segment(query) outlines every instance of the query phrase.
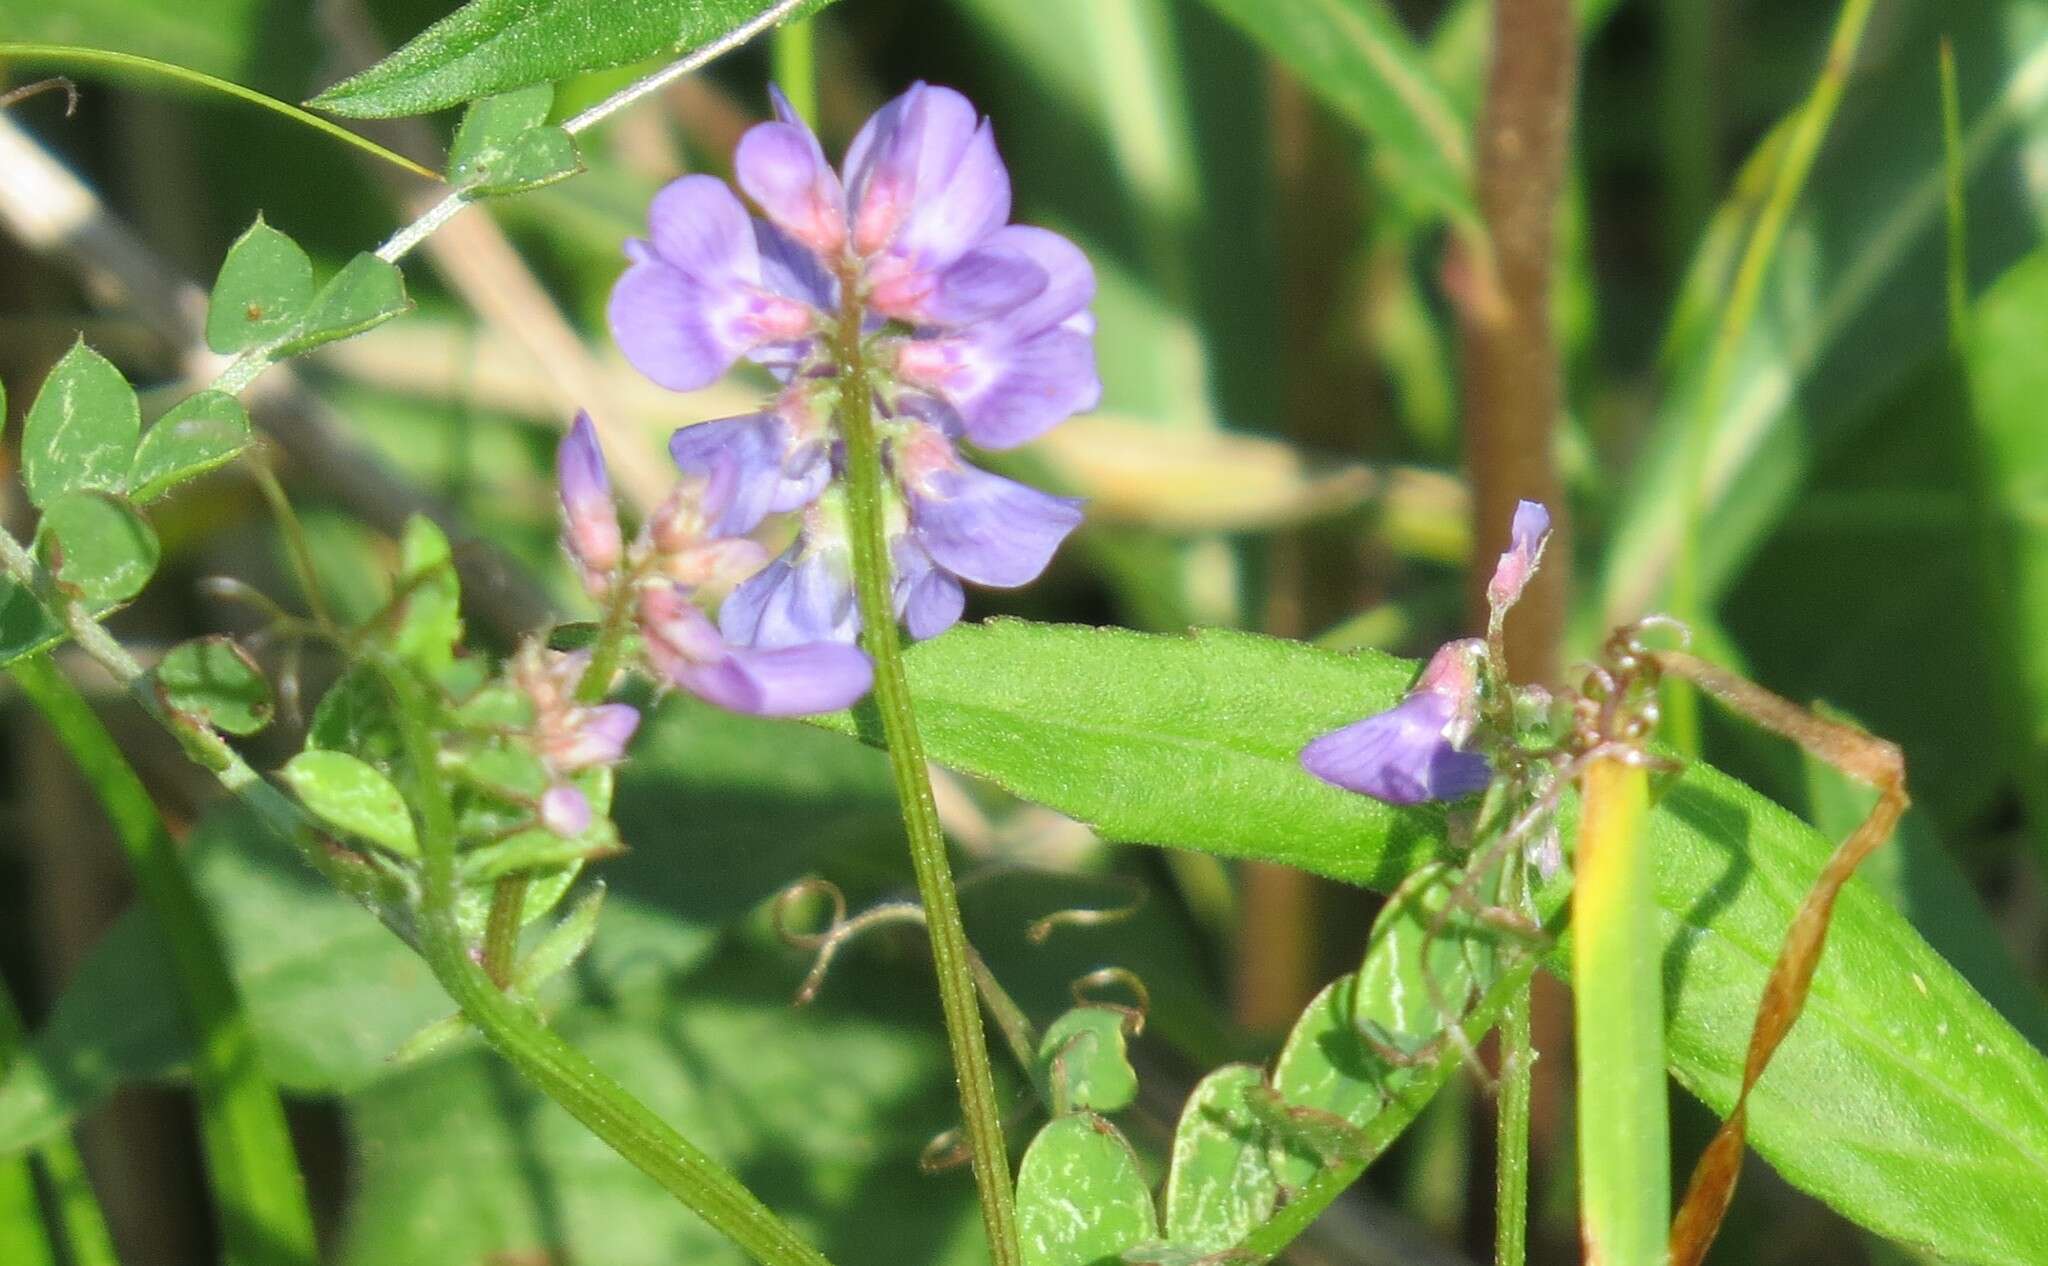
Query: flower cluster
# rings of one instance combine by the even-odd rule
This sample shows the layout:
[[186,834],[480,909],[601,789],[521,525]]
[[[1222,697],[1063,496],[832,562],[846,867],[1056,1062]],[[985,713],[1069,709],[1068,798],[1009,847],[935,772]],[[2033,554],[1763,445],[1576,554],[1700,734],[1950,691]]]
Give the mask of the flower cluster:
[[583,834],[592,824],[592,808],[586,795],[569,779],[586,770],[611,766],[620,762],[641,718],[636,708],[624,703],[581,704],[576,699],[578,686],[592,659],[589,651],[565,652],[547,650],[536,639],[523,644],[508,669],[513,683],[532,706],[532,722],[526,734],[548,777],[548,786],[537,803],[539,820],[553,833],[569,839]]
[[[742,482],[737,457],[722,454],[703,475],[686,475],[629,546],[624,539],[603,458],[590,418],[577,418],[558,452],[558,475],[565,530],[563,542],[588,592],[606,608],[609,624],[635,623],[645,658],[658,677],[725,708],[760,715],[801,715],[847,707],[867,691],[873,674],[867,658],[853,646],[835,641],[802,638],[772,647],[735,644],[722,635],[693,600],[698,589],[759,568],[765,553],[757,543],[731,533]],[[576,740],[591,736],[593,720],[571,716],[560,729],[562,748],[573,755],[581,750]],[[542,689],[526,686],[545,718]]]
[[[963,582],[1010,588],[1034,579],[1081,517],[1079,505],[973,467],[960,452],[963,442],[998,451],[1027,442],[1100,399],[1092,345],[1094,272],[1075,245],[1050,231],[1008,223],[1011,189],[988,123],[959,92],[918,83],[866,121],[837,171],[784,97],[771,89],[777,119],[749,129],[734,155],[737,183],[764,215],[754,218],[731,188],[712,176],[688,175],[667,186],[650,206],[648,238],[627,243],[629,265],[610,299],[609,324],[626,358],[654,382],[680,392],[709,386],[743,358],[764,366],[782,386],[766,411],[679,429],[670,452],[684,474],[717,486],[718,511],[703,526],[726,541],[744,536],[771,514],[801,514],[796,543],[739,584],[718,613],[721,647],[770,651],[852,641],[859,629],[844,492],[835,484],[845,456],[829,424],[850,382],[870,394],[890,480],[886,508],[896,613],[914,638],[932,637],[960,619]],[[655,604],[676,630],[689,620],[667,595]]]
[[1485,789],[1493,773],[1485,755],[1469,749],[1480,727],[1483,690],[1506,679],[1498,660],[1504,620],[1538,566],[1550,532],[1550,513],[1539,503],[1522,501],[1512,519],[1510,548],[1501,555],[1487,590],[1490,612],[1488,639],[1457,639],[1439,648],[1408,693],[1392,707],[1310,742],[1301,753],[1302,764],[1311,774],[1327,782],[1400,806],[1458,799]]

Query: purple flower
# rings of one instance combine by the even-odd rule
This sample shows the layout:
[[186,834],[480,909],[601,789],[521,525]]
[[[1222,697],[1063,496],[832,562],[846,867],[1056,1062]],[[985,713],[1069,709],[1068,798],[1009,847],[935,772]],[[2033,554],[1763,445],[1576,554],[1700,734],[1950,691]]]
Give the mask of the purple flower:
[[815,642],[767,649],[730,645],[680,586],[654,585],[642,590],[638,614],[646,652],[652,664],[665,679],[705,700],[729,710],[765,716],[793,716],[832,711],[849,706],[869,690],[873,670],[865,655],[852,646],[836,642]]
[[1029,583],[1043,571],[1060,542],[1082,521],[1078,500],[1054,496],[978,469],[961,460],[953,446],[937,428],[913,423],[906,437],[891,448],[908,505],[909,530],[917,545],[936,565],[960,579],[1004,589]]
[[720,535],[735,536],[750,532],[769,514],[799,510],[817,498],[830,478],[830,461],[822,430],[801,393],[790,393],[776,411],[700,423],[678,429],[670,440],[670,454],[681,471],[715,480],[722,474],[731,481],[730,493],[712,528]]
[[623,558],[623,540],[604,460],[589,414],[580,412],[557,450],[558,484],[565,529],[563,542],[587,590],[594,596],[603,593]]
[[[650,241],[627,244],[631,264],[612,295],[610,325],[627,358],[657,383],[682,391],[706,385],[744,356],[764,365],[786,386],[772,411],[682,428],[670,443],[678,468],[703,482],[701,520],[677,531],[728,540],[753,531],[769,515],[814,507],[844,463],[820,411],[838,398],[847,338],[857,333],[869,356],[864,370],[898,486],[890,513],[903,521],[891,539],[894,605],[914,637],[930,636],[957,621],[964,603],[960,580],[1009,587],[1034,579],[1081,516],[1076,504],[985,473],[959,459],[952,439],[1003,449],[1029,441],[1101,398],[1093,347],[1095,274],[1079,248],[1051,231],[1009,224],[1010,184],[989,124],[958,91],[919,83],[883,107],[860,129],[838,172],[781,92],[771,90],[776,119],[748,130],[734,155],[735,180],[765,218],[751,220],[735,194],[713,178],[689,175],[668,186],[649,209]],[[858,627],[843,529],[816,531],[808,521],[801,541],[728,596],[718,622],[731,644],[774,650],[853,638]],[[664,557],[687,558],[662,574],[696,584],[702,552],[681,555],[664,545]]]
[[759,348],[801,340],[815,329],[820,315],[808,302],[776,292],[767,285],[755,229],[740,201],[724,183],[710,176],[690,175],[675,181],[657,195],[649,211],[650,239],[629,241],[626,254],[633,261],[613,292],[607,317],[627,360],[656,383],[677,391],[695,390],[715,382],[744,354]]
[[1525,500],[1518,503],[1511,525],[1510,546],[1500,557],[1486,591],[1493,621],[1498,624],[1517,601],[1539,565],[1551,528],[1551,515],[1541,503]]
[[539,802],[539,816],[544,826],[554,834],[566,838],[574,838],[588,830],[592,819],[592,809],[587,798],[578,788],[568,783],[558,783],[549,787]]
[[1324,781],[1392,804],[1411,805],[1427,801],[1456,799],[1484,789],[1491,776],[1485,757],[1458,748],[1470,734],[1476,718],[1479,661],[1484,652],[1483,643],[1466,638],[1441,647],[1409,693],[1391,708],[1312,741],[1301,752],[1300,760],[1307,772]]
[[590,651],[562,652],[546,650],[536,641],[527,641],[513,659],[511,671],[513,680],[533,704],[534,720],[531,730],[536,752],[551,771],[563,775],[619,762],[641,719],[636,708],[624,703],[582,704],[576,701],[576,692],[591,661]]

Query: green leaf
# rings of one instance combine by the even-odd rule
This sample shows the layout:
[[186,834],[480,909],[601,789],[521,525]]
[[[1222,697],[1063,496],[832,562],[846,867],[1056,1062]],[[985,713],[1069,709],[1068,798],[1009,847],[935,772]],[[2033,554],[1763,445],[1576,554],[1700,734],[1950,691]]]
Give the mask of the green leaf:
[[120,371],[81,340],[55,364],[25,417],[21,443],[23,479],[32,503],[43,508],[65,493],[89,489],[119,492],[124,489],[141,427],[138,398]]
[[474,102],[467,111],[455,137],[449,157],[449,181],[457,187],[477,195],[503,195],[549,184],[582,170],[574,139],[562,129],[545,123],[554,93],[550,84],[538,85]]
[[304,250],[288,235],[268,225],[260,216],[231,246],[223,262],[209,300],[206,327],[207,345],[221,355],[232,355],[273,342],[291,332],[311,308],[314,292],[312,263]]
[[[472,0],[378,64],[318,95],[310,104],[344,116],[371,117],[418,114],[536,84],[696,47],[718,39],[775,6],[767,0],[649,0],[623,5],[597,0]],[[821,7],[825,0],[813,0],[788,16],[801,17]]]
[[94,606],[125,601],[144,589],[160,558],[160,545],[150,525],[121,497],[98,491],[76,491],[62,494],[46,504],[37,539],[43,558],[60,583]]
[[1268,1135],[1246,1102],[1247,1094],[1263,1085],[1262,1071],[1250,1065],[1232,1064],[1215,1070],[1198,1083],[1186,1102],[1174,1136],[1170,1171],[1163,1194],[1165,1233],[1170,1243],[1209,1254],[1232,1248],[1271,1213],[1278,1200],[1279,1183],[1268,1156]]
[[[1329,877],[1384,888],[1442,846],[1442,815],[1434,809],[1394,809],[1323,786],[1299,770],[1298,751],[1309,739],[1391,704],[1410,680],[1413,666],[1373,654],[1348,657],[1272,639],[1220,632],[1173,638],[1001,620],[958,630],[909,650],[908,668],[930,757],[1099,827],[1107,837],[1289,863]],[[1751,1143],[1789,1180],[1876,1231],[1969,1263],[2048,1260],[2048,1230],[2030,1196],[2048,1182],[2048,1062],[1862,881],[1844,889],[1806,1010],[1751,1099]],[[1667,1007],[1667,1055],[1673,1075],[1718,1112],[1732,1104],[1755,1004],[1793,912],[1831,847],[1828,840],[1737,781],[1697,763],[1666,785],[1648,820]],[[853,733],[843,714],[821,722]]]
[[294,757],[280,773],[312,813],[332,828],[360,837],[403,856],[418,856],[415,828],[409,810],[397,788],[377,769],[343,752],[310,749]]
[[1209,4],[1264,46],[1330,107],[1365,131],[1395,156],[1426,197],[1457,218],[1475,222],[1470,125],[1436,79],[1426,56],[1402,27],[1399,17],[1381,0],[1208,0]]
[[156,421],[143,435],[126,482],[130,496],[139,503],[154,500],[176,485],[216,469],[242,453],[252,441],[248,416],[238,401],[218,391],[202,391],[181,402]]
[[366,251],[355,256],[314,296],[304,319],[295,326],[276,350],[277,357],[298,355],[324,344],[360,334],[410,310],[412,303],[405,291],[402,275],[396,266]]
[[240,735],[254,734],[267,725],[275,712],[271,686],[259,667],[230,637],[214,636],[181,643],[170,651],[154,670],[159,690],[166,703],[175,710],[198,717],[224,732]]
[[1021,1163],[1016,1187],[1018,1234],[1024,1266],[1113,1266],[1125,1250],[1158,1238],[1158,1223],[1149,1188],[1129,1145],[1115,1128],[1098,1116],[1086,1112],[1057,1116],[1034,1137]]
[[[772,1206],[797,1218],[807,1237],[840,1266],[971,1262],[982,1249],[969,1183],[935,1180],[917,1172],[918,1148],[953,1112],[942,1040],[935,1031],[899,1023],[904,1010],[928,999],[928,987],[845,963],[853,979],[795,1015],[787,1004],[794,971],[784,951],[733,947],[699,970],[637,979],[626,989],[594,967],[604,986],[560,1009],[553,1026],[661,1116],[737,1171]],[[425,1266],[519,1260],[544,1251],[551,1260],[623,1266],[741,1266],[748,1259],[548,1101],[537,1096],[488,1051],[473,1049],[409,1069],[352,1098],[348,1114],[359,1170],[335,1261],[342,1266]],[[609,907],[592,953],[603,954],[616,929]]]
[[[195,882],[220,925],[236,984],[247,1006],[267,1070],[288,1088],[313,1094],[352,1089],[390,1072],[385,1061],[405,1036],[448,1009],[448,1001],[421,960],[366,912],[338,895],[245,812],[233,806],[203,818],[188,847]],[[168,1076],[189,1058],[190,1041],[160,933],[146,909],[132,908],[93,947],[29,1046],[30,1056],[0,1081],[0,1156],[30,1147],[76,1120],[120,1085]]]
[[8,578],[0,575],[0,668],[22,656],[39,652],[57,644],[66,636],[64,628],[29,590],[18,585]]
[[450,667],[462,635],[459,578],[453,566],[450,546],[442,530],[425,516],[415,515],[407,521],[401,543],[397,602],[398,618],[388,642],[394,652],[432,677]]
[[1126,1040],[1127,1012],[1101,1005],[1072,1008],[1052,1023],[1042,1037],[1037,1057],[1039,1079],[1046,1089],[1052,1113],[1059,1114],[1085,1109],[1103,1113],[1120,1112],[1135,1100],[1138,1087],[1137,1076],[1129,1061]]

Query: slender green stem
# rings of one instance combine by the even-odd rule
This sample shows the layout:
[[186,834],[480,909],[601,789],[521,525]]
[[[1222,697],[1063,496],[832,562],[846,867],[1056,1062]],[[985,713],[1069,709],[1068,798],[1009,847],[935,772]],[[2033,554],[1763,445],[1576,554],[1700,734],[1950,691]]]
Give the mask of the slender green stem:
[[305,595],[315,626],[324,634],[334,637],[336,628],[325,599],[307,536],[275,473],[260,454],[248,460],[247,464],[283,536],[292,569]]
[[[28,1155],[0,1160],[0,1261],[15,1266],[56,1266],[58,1258],[41,1209]],[[11,997],[0,980],[0,1075],[7,1071],[21,1042],[21,1025]]]
[[525,899],[530,885],[530,876],[523,872],[501,876],[495,883],[487,919],[482,966],[487,977],[500,989],[507,987],[514,977],[519,934],[524,922]]
[[179,1004],[194,1031],[193,1081],[199,1108],[201,1137],[231,1262],[311,1264],[317,1260],[312,1220],[278,1090],[267,1075],[216,929],[145,787],[88,703],[44,655],[17,660],[8,669],[88,780],[112,822],[143,897],[163,933],[179,985]]
[[[1394,1091],[1381,1111],[1359,1131],[1359,1150],[1340,1164],[1323,1167],[1298,1195],[1252,1233],[1236,1249],[1230,1259],[1245,1266],[1272,1261],[1312,1224],[1406,1129],[1440,1089],[1463,1066],[1463,1047],[1447,1041],[1433,1063],[1419,1068]],[[1533,955],[1510,968],[1466,1018],[1462,1026],[1468,1045],[1477,1044],[1501,1018],[1516,995],[1525,993],[1537,963]]]
[[1530,1114],[1533,1064],[1531,987],[1526,981],[1514,993],[1502,1015],[1500,1033],[1501,1066],[1497,1108],[1496,1203],[1496,1266],[1523,1266],[1526,1259],[1530,1152]]
[[[58,1223],[62,1226],[71,1266],[120,1266],[109,1224],[91,1185],[83,1160],[69,1136],[61,1133],[37,1147],[36,1155],[55,1203]],[[0,1257],[11,1263],[12,1257]]]
[[403,665],[375,660],[394,701],[405,760],[417,772],[415,809],[420,819],[423,886],[421,906],[422,944],[429,966],[469,1020],[520,1073],[616,1151],[765,1266],[830,1266],[827,1258],[805,1242],[732,1175],[681,1136],[578,1051],[544,1026],[533,1011],[500,991],[473,959],[456,919],[455,813],[439,774],[438,748],[430,728],[424,690]]
[[927,915],[930,941],[983,1218],[994,1266],[1014,1266],[1020,1260],[1008,1156],[974,981],[972,952],[965,932],[910,695],[891,596],[891,564],[883,507],[883,468],[861,331],[862,309],[855,277],[841,281],[846,304],[834,341],[841,372],[839,420],[847,455],[847,488],[855,585],[862,622],[862,643],[874,663],[874,695],[920,896]]
[[[1846,0],[1839,13],[1822,68],[1787,135],[1770,191],[1758,214],[1738,264],[1692,410],[1691,423],[1685,435],[1684,511],[1671,585],[1672,613],[1681,620],[1696,625],[1704,616],[1699,554],[1714,429],[1723,400],[1759,307],[1763,289],[1789,221],[1838,106],[1874,0]],[[1663,734],[1686,756],[1699,753],[1699,723],[1697,693],[1688,683],[1673,680],[1666,689]]]
[[773,76],[800,118],[815,120],[818,115],[814,19],[788,23],[776,29],[770,43]]
[[395,895],[384,877],[351,857],[325,847],[297,806],[277,788],[263,779],[219,733],[197,718],[168,708],[140,663],[80,605],[67,599],[32,555],[12,534],[0,529],[0,571],[39,598],[58,617],[80,650],[106,670],[140,707],[178,740],[184,751],[298,851],[302,859],[404,936],[404,932],[389,918],[388,899]]

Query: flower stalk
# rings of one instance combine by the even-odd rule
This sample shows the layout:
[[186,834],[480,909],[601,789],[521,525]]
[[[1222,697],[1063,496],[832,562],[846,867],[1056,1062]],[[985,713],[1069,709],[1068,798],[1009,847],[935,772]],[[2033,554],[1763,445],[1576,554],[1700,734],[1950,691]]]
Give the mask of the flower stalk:
[[972,951],[965,932],[910,695],[891,592],[891,563],[883,500],[885,479],[861,324],[863,313],[856,278],[849,269],[842,278],[844,307],[833,342],[842,377],[838,418],[846,450],[846,474],[855,590],[862,623],[861,643],[874,664],[873,694],[927,922],[970,1155],[992,1259],[996,1266],[1012,1266],[1020,1260],[1008,1157],[976,991]]

